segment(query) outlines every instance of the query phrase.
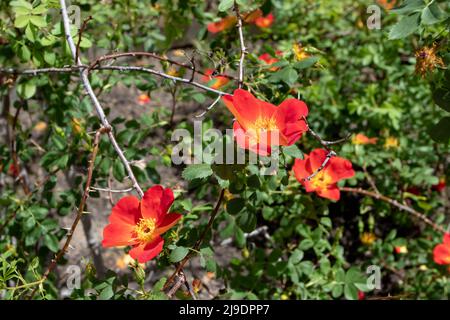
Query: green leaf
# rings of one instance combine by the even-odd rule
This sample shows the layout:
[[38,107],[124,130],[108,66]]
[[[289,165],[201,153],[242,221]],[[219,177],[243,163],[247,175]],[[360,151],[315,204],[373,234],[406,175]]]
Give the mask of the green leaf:
[[17,7],[21,7],[29,9],[31,11],[33,8],[32,4],[24,0],[15,0],[10,2],[10,6]]
[[55,53],[46,51],[44,53],[44,59],[47,64],[48,62],[48,64],[53,66],[54,65],[56,60],[56,56]]
[[301,150],[294,144],[293,145],[285,147],[284,146],[282,150],[284,154],[292,157],[295,158],[303,159],[303,154]]
[[421,20],[423,24],[428,25],[434,24],[446,19],[447,15],[443,12],[436,1],[435,1],[423,9],[421,16]]
[[314,243],[311,239],[305,239],[301,241],[298,247],[299,249],[304,250],[311,249],[309,248],[313,247]]
[[44,242],[45,244],[51,251],[56,252],[59,250],[59,242],[55,235],[47,233],[44,236]]
[[42,28],[47,26],[47,24],[46,19],[42,16],[30,16],[29,18],[31,23],[37,27]]
[[242,212],[237,216],[236,221],[237,224],[243,231],[248,233],[254,230],[256,226],[257,221],[256,219],[256,215],[252,212],[248,210]]
[[413,12],[420,11],[425,6],[425,2],[422,0],[406,0],[400,6],[390,10],[391,13],[401,14],[405,15]]
[[35,95],[36,91],[36,85],[30,82],[26,82],[24,83],[20,83],[17,87],[16,89],[19,96],[26,100],[31,98]]
[[20,15],[22,16],[17,16],[15,20],[14,25],[17,28],[22,28],[26,27],[29,23],[31,18],[31,16],[27,15]]
[[294,68],[299,70],[304,69],[310,68],[312,66],[319,60],[319,57],[309,57],[307,58],[302,60],[294,64]]
[[26,27],[25,31],[25,35],[27,39],[34,43],[36,39],[35,34],[30,24],[29,23]]
[[113,175],[118,181],[122,181],[124,179],[125,175],[125,169],[120,159],[116,159],[114,162],[113,169]]
[[222,11],[226,11],[232,7],[234,3],[234,0],[221,0],[221,1],[218,7],[218,10],[224,12]]
[[392,27],[389,33],[389,39],[393,40],[394,39],[400,39],[405,37],[415,32],[418,28],[419,27],[420,13],[414,13],[414,14],[407,16],[403,17],[399,22]]
[[358,298],[358,290],[355,285],[351,284],[346,284],[344,288],[344,294],[346,299],[349,300],[357,300]]
[[32,13],[36,15],[41,15],[47,12],[48,9],[47,8],[44,4],[42,4],[36,7],[32,10]]
[[438,88],[433,91],[433,99],[436,104],[443,109],[449,112],[450,112],[450,90],[446,88]]
[[228,213],[232,214],[236,214],[240,212],[245,206],[245,200],[242,198],[234,198],[229,201],[228,202],[226,206],[227,210]]
[[444,143],[449,143],[450,139],[450,117],[444,117],[435,125],[429,129],[429,134],[432,139],[437,142]]
[[171,251],[169,258],[170,261],[174,263],[178,262],[185,258],[189,251],[189,249],[185,247],[181,246],[177,246],[174,250]]
[[272,82],[273,80],[278,81],[282,81],[286,83],[287,85],[292,86],[296,82],[298,78],[298,74],[295,69],[289,66],[290,67],[286,67],[279,71],[273,74],[271,78]]
[[182,176],[186,180],[190,181],[195,179],[199,179],[206,178],[212,175],[213,172],[210,165],[208,164],[195,164],[187,166],[183,171]]
[[304,253],[302,250],[296,249],[292,252],[292,253],[290,257],[289,258],[289,262],[293,264],[297,264],[303,259]]

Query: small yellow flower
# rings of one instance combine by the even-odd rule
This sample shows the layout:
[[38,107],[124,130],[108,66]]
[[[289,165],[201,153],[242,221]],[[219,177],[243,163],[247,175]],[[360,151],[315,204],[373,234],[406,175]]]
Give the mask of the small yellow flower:
[[76,118],[72,118],[71,124],[72,128],[73,131],[77,134],[81,134],[83,130],[82,124],[80,120]]
[[289,300],[289,295],[288,295],[284,293],[282,294],[281,295],[280,299],[283,300]]
[[425,265],[420,265],[419,268],[419,270],[424,271],[428,270],[428,267]]
[[360,237],[361,242],[365,245],[369,246],[377,239],[374,233],[368,232],[364,232]]
[[384,146],[386,149],[393,148],[398,148],[399,146],[399,140],[397,138],[390,136],[386,138]]
[[168,71],[167,72],[168,75],[173,76],[178,76],[179,74],[177,70],[173,67],[170,67]]
[[185,55],[185,51],[180,49],[175,50],[173,51],[173,55],[177,57],[184,57]]
[[408,250],[406,246],[396,246],[394,249],[397,254],[404,254],[408,253]]
[[299,61],[303,60],[309,57],[311,56],[307,53],[306,54],[305,48],[302,47],[301,44],[297,43],[294,43],[293,47],[293,51],[296,59]]
[[[123,270],[127,268],[129,266],[134,264],[135,260],[128,254],[125,254],[118,259],[117,259],[116,263],[116,267],[121,270]],[[140,267],[145,268],[145,264],[139,264]]]

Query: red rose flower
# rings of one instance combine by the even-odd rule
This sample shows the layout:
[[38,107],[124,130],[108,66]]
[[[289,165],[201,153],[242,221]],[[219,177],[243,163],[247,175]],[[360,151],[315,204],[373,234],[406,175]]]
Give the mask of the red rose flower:
[[358,300],[364,300],[365,298],[365,293],[362,291],[358,290]]
[[164,240],[160,235],[164,233],[177,223],[182,216],[177,213],[167,213],[174,200],[173,192],[170,188],[164,189],[161,185],[156,185],[146,191],[141,201],[133,196],[128,196],[120,199],[113,208],[109,220],[110,223],[103,229],[103,239],[102,243],[103,247],[130,246],[134,247],[128,252],[133,259],[137,259],[139,263],[144,263],[154,258],[162,251]]
[[308,113],[308,108],[304,102],[293,98],[283,101],[278,107],[269,103],[258,99],[246,90],[240,89],[236,89],[233,96],[223,96],[224,103],[236,119],[233,126],[234,134],[238,145],[242,148],[247,149],[264,156],[270,155],[272,145],[288,146],[293,144],[300,138],[303,133],[307,131],[307,126],[302,117],[306,117]]
[[259,18],[255,19],[255,23],[258,27],[263,28],[268,28],[272,25],[274,21],[274,17],[272,13],[270,13],[266,16],[258,17]]
[[230,80],[230,79],[224,76],[213,76],[211,75],[215,72],[214,71],[213,69],[208,69],[205,71],[205,75],[200,79],[205,83],[210,81],[213,80],[214,80],[210,86],[210,87],[214,89],[218,89],[227,84]]
[[446,181],[445,177],[439,179],[439,183],[435,185],[432,186],[432,189],[436,191],[441,192],[444,190],[445,190],[446,186]]
[[442,265],[446,265],[450,264],[450,233],[445,233],[443,239],[443,243],[436,245],[433,251],[433,253],[434,261],[438,264]]
[[325,167],[313,177],[309,180],[304,180],[320,168],[324,162],[327,156],[327,151],[323,149],[314,149],[309,155],[305,155],[304,159],[296,159],[293,169],[296,178],[305,188],[307,192],[316,192],[321,197],[327,198],[336,201],[340,199],[340,192],[337,183],[340,180],[353,177],[355,173],[352,167],[352,163],[346,159],[338,157],[331,157]]
[[237,20],[236,16],[228,16],[224,18],[217,22],[209,23],[207,26],[207,30],[212,33],[217,33],[223,31],[232,27],[237,24]]
[[[280,60],[276,58],[267,53],[265,53],[257,57],[260,59],[258,60],[264,61],[267,65],[271,65],[279,61]],[[275,71],[279,69],[279,67],[273,67],[269,69],[271,71]],[[281,55],[282,53],[282,51],[278,51],[277,50],[276,55]]]

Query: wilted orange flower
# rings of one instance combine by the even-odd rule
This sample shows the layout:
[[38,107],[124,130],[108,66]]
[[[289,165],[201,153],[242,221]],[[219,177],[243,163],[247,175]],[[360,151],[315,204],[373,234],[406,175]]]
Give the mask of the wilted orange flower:
[[176,224],[181,217],[179,213],[167,213],[174,200],[173,193],[171,189],[156,185],[146,191],[141,201],[133,196],[128,196],[121,198],[113,208],[109,220],[110,223],[103,229],[103,239],[102,243],[103,247],[130,246],[134,247],[129,252],[130,256],[135,259],[140,263],[144,263],[156,257],[162,250],[164,241],[161,235],[167,231]]
[[73,132],[77,134],[81,134],[83,131],[83,125],[81,120],[77,118],[72,118],[71,123],[71,125]]
[[214,80],[210,87],[214,89],[218,89],[222,87],[227,84],[230,80],[228,77],[222,76],[212,76],[214,72],[214,70],[212,69],[208,69],[205,71],[205,75],[204,75],[201,80],[206,83],[207,82],[211,81],[209,80]]
[[352,138],[352,143],[356,145],[363,145],[372,144],[376,144],[378,138],[370,138],[366,136],[363,134],[359,133]]
[[441,57],[437,56],[436,53],[439,46],[434,43],[432,47],[424,47],[415,52],[416,61],[415,72],[423,77],[425,76],[427,72],[432,72],[437,67],[446,67]]
[[438,264],[443,265],[450,264],[450,233],[445,233],[443,239],[443,243],[436,245],[433,251],[433,253],[434,261]]
[[385,141],[384,147],[387,149],[392,148],[398,148],[399,146],[399,142],[397,138],[393,137],[387,137]]
[[144,105],[150,102],[150,97],[146,94],[140,94],[138,97],[138,104],[140,105]]
[[365,245],[371,245],[376,239],[376,237],[374,233],[370,232],[364,232],[360,237],[361,242]]
[[[259,60],[264,61],[267,65],[271,65],[279,61],[280,60],[276,58],[271,56],[269,53],[264,53],[258,57]],[[279,67],[273,67],[268,70],[272,71],[275,71],[279,69]],[[278,51],[280,50],[276,51],[276,55],[281,55],[282,53],[282,51]]]
[[236,89],[233,96],[223,96],[224,103],[236,119],[233,126],[234,134],[238,145],[242,148],[250,150],[263,156],[268,156],[271,152],[271,146],[288,146],[295,143],[307,129],[307,125],[303,119],[308,113],[308,108],[304,102],[293,98],[288,99],[282,102],[278,107],[270,103],[258,99],[246,90],[240,89]]
[[207,26],[207,30],[212,33],[217,33],[223,31],[232,27],[237,24],[237,20],[236,16],[228,16],[224,18],[217,22],[209,23]]
[[408,250],[406,246],[396,246],[395,245],[394,250],[397,254],[404,254],[408,253]]
[[264,16],[259,17],[256,19],[255,20],[255,25],[256,25],[261,28],[268,28],[272,25],[274,21],[274,17],[272,13],[269,13],[268,15],[264,17]]
[[309,180],[305,180],[320,168],[326,159],[328,152],[323,149],[314,149],[309,155],[305,155],[304,159],[296,159],[293,169],[296,178],[305,188],[307,192],[316,192],[319,196],[333,200],[340,200],[340,192],[336,182],[341,180],[353,177],[355,173],[352,167],[352,163],[350,161],[340,157],[331,157],[325,167]]
[[296,59],[299,61],[303,60],[310,57],[310,55],[306,52],[304,47],[302,47],[302,45],[298,43],[294,43],[293,47],[293,51]]
[[439,192],[443,192],[441,191],[445,190],[446,186],[446,181],[445,177],[441,177],[438,184],[432,186],[433,189]]
[[[128,266],[132,265],[135,260],[128,254],[125,254],[123,255],[117,259],[116,264],[116,266],[117,268],[122,270],[128,268]],[[145,264],[140,264],[138,265],[142,268],[145,268]]]

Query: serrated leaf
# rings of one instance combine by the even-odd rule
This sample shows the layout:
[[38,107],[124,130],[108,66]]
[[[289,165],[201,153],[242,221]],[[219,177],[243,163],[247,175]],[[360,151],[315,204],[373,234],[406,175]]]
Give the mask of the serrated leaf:
[[433,126],[429,129],[429,134],[432,139],[437,142],[444,143],[449,143],[450,139],[450,117],[443,117],[437,124]]
[[185,247],[181,246],[177,246],[174,250],[171,251],[169,258],[170,261],[174,263],[178,262],[185,258],[189,251],[189,249]]
[[37,16],[33,15],[28,17],[31,23],[37,27],[42,28],[47,26],[47,24],[46,19],[42,16]]
[[29,24],[31,16],[27,15],[19,15],[21,16],[17,16],[14,22],[14,26],[17,28],[23,28],[27,26]]
[[301,150],[294,144],[293,145],[285,147],[284,146],[282,150],[284,154],[292,157],[295,158],[303,159],[303,154]]
[[21,97],[26,100],[31,98],[35,95],[36,91],[36,87],[33,83],[27,82],[25,83],[20,83],[16,88],[17,92],[19,95]]
[[210,165],[208,164],[192,164],[194,165],[189,165],[183,170],[182,177],[187,180],[190,181],[196,179],[201,179],[206,178],[212,175],[214,173],[213,172]]
[[234,0],[221,0],[221,1],[218,7],[218,10],[222,12],[225,11],[229,10],[233,5],[234,4]]
[[421,15],[421,22],[426,25],[429,25],[437,23],[445,19],[446,18],[446,14],[442,11],[436,1],[424,8]]
[[391,9],[390,12],[398,14],[408,14],[416,11],[420,11],[425,6],[425,2],[422,0],[406,0],[398,7]]
[[227,212],[231,214],[236,214],[243,210],[243,209],[245,206],[245,200],[242,198],[234,198],[229,201],[226,203]]
[[318,57],[308,57],[294,64],[294,68],[299,70],[304,69],[306,69],[313,66],[319,59]]
[[419,27],[420,13],[414,13],[414,14],[407,16],[402,17],[400,21],[392,27],[389,33],[389,39],[393,40],[394,39],[400,39],[405,37],[415,32],[418,28]]
[[433,99],[436,104],[444,110],[450,112],[450,90],[446,88],[438,88],[433,91]]

